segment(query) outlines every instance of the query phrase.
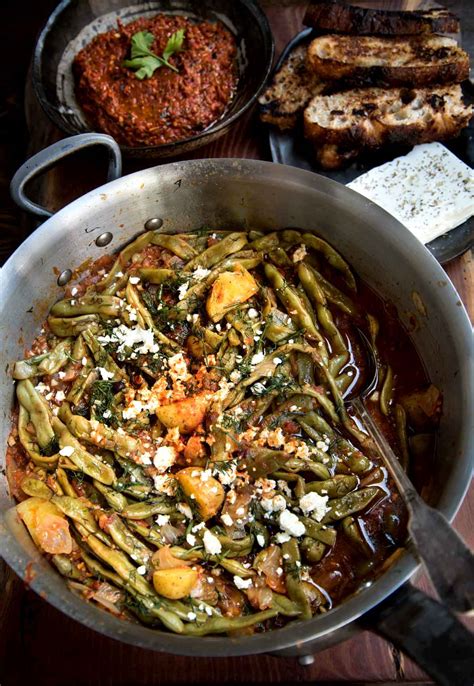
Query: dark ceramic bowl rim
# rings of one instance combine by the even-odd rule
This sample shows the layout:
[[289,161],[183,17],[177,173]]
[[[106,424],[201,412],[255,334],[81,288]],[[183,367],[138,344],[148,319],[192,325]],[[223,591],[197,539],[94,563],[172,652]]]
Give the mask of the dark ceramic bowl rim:
[[[272,70],[275,49],[273,35],[267,17],[258,4],[256,0],[234,0],[247,8],[253,15],[262,33],[263,41],[264,71],[257,88],[242,106],[227,119],[225,114],[213,124],[203,131],[193,136],[170,143],[152,146],[131,146],[119,145],[124,154],[136,157],[145,152],[149,155],[155,151],[158,156],[166,156],[173,152],[180,153],[180,148],[191,144],[201,142],[204,146],[207,136],[213,136],[231,126],[250,108],[263,90]],[[58,17],[74,0],[62,0],[49,16],[38,37],[33,54],[32,71],[32,81],[35,94],[43,110],[53,123],[65,133],[74,135],[83,131],[67,125],[61,118],[56,116],[56,106],[52,104],[46,95],[43,84],[42,75],[42,61],[45,39],[49,32],[53,30]],[[91,133],[94,129],[88,129]]]

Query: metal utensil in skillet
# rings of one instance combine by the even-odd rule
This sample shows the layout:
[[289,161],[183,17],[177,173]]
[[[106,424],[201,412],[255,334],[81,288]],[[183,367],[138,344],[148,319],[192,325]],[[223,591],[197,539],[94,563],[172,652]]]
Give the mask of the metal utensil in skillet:
[[355,394],[349,393],[344,399],[346,404],[351,407],[374,442],[381,456],[393,477],[407,507],[409,515],[408,529],[415,552],[423,563],[439,598],[453,611],[462,613],[471,611],[474,607],[474,556],[457,533],[451,526],[443,514],[429,506],[419,495],[390,445],[368,411],[364,401],[377,386],[378,373],[374,350],[362,331],[358,331],[364,345],[372,372],[368,374],[364,386],[355,390]]

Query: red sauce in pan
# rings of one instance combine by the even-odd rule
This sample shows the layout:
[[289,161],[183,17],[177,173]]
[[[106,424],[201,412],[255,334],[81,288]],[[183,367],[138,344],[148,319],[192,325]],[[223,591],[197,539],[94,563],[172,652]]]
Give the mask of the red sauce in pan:
[[[188,138],[204,130],[223,115],[233,95],[237,83],[236,42],[229,30],[220,22],[194,22],[182,16],[169,16],[161,14],[150,19],[142,18],[97,36],[76,55],[73,68],[76,80],[76,97],[92,126],[113,136],[120,144],[130,146],[148,146],[165,144]],[[179,29],[185,29],[184,49],[170,57],[170,63],[178,69],[178,73],[166,67],[158,68],[151,78],[138,79],[134,71],[122,64],[130,55],[131,37],[139,31],[150,31],[156,38],[150,49],[157,55],[162,55],[169,37]]]

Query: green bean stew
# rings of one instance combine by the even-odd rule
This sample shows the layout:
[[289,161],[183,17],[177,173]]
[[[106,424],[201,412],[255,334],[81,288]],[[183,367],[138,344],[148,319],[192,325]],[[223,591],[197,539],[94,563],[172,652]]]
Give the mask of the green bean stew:
[[356,277],[346,260],[324,239],[294,229],[270,233],[203,230],[176,236],[150,231],[139,236],[116,256],[108,256],[89,266],[51,308],[46,324],[25,358],[12,366],[18,402],[8,448],[7,473],[18,513],[34,541],[76,593],[119,616],[184,635],[249,634],[275,628],[325,612],[382,572],[402,550],[406,535],[406,514],[399,496],[367,435],[346,409],[343,398],[364,383],[367,366],[358,329],[364,331],[376,349],[379,381],[367,404],[413,478],[417,479],[425,455],[430,458],[441,405],[440,392],[428,382],[410,341],[392,312]]

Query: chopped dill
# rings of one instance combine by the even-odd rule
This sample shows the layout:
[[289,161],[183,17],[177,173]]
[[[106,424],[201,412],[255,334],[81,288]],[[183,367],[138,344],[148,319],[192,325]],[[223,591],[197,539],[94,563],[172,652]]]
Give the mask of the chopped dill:
[[286,573],[294,579],[298,581],[301,579],[301,566],[295,562],[285,562],[284,567]]
[[113,388],[115,381],[98,380],[93,382],[91,387],[90,404],[91,416],[108,426],[116,427],[120,424],[117,416],[113,410],[114,402],[114,395]]

